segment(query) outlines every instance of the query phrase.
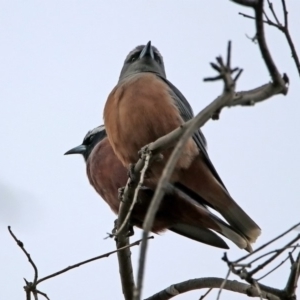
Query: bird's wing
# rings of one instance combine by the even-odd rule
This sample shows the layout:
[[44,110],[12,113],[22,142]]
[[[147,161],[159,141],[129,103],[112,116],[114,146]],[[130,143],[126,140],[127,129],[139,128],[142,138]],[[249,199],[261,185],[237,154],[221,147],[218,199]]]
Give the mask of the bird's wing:
[[[172,98],[173,98],[182,118],[185,122],[193,118],[194,116],[193,111],[189,103],[182,93],[169,81],[165,78],[161,77],[158,74],[157,76],[167,84],[170,89]],[[200,152],[202,153],[206,163],[212,173],[225,189],[227,190],[225,186],[213,165],[208,155],[206,148],[207,143],[205,138],[201,130],[200,129],[193,134],[193,139],[195,142]]]
[[179,224],[174,224],[169,230],[186,237],[197,241],[205,244],[219,248],[225,249],[229,249],[229,248],[225,241],[215,233],[212,231],[206,228],[198,226],[194,226],[181,223],[177,223]]

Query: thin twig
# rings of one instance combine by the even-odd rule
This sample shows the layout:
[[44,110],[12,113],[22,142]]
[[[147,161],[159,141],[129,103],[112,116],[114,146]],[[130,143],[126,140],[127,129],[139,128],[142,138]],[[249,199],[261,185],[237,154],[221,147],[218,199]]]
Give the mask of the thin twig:
[[[270,252],[275,254],[252,270],[247,272],[246,268],[250,268],[252,264],[240,264],[241,258],[235,262],[230,262],[225,252],[222,259],[226,262],[228,266],[230,271],[241,278],[257,288],[260,295],[262,294],[261,291],[265,291],[266,286],[262,285],[258,281],[272,272],[285,262],[291,255],[278,265],[269,272],[259,279],[254,279],[253,275],[260,271],[274,260],[282,253],[286,250],[290,248],[296,241],[300,239],[300,233],[296,237],[289,242],[283,247],[274,251]],[[299,278],[300,258],[300,252],[299,254],[297,263],[292,261],[292,268],[286,288],[283,290],[273,289],[272,294],[282,299],[290,300],[294,296],[297,284]],[[293,251],[299,246],[294,244]],[[281,238],[285,234],[291,230],[289,230],[280,236]],[[292,227],[293,228],[297,228],[298,224]],[[263,254],[260,258],[264,257]]]
[[[135,286],[131,258],[131,253],[130,248],[128,248],[121,251],[118,251],[117,255],[118,259],[119,272],[121,281],[123,295],[125,300],[132,300],[134,287]],[[116,245],[117,249],[119,249],[129,245],[129,237],[122,235],[123,236],[120,235],[116,240]]]
[[[289,256],[288,256],[276,266],[273,268],[268,272],[259,278],[255,280],[259,281],[266,277],[272,273],[285,263],[289,258]],[[296,249],[295,247],[290,253],[293,253]]]
[[[129,222],[123,222],[127,217],[132,204],[134,198],[135,190],[137,187],[140,180],[141,172],[144,167],[145,163],[146,156],[142,155],[138,162],[135,165],[132,171],[134,174],[133,178],[129,178],[125,187],[123,194],[122,200],[120,204],[117,223],[117,232],[118,234],[116,239],[117,249],[127,246],[129,243],[128,232],[129,226]],[[130,249],[126,249],[118,252],[118,258],[119,270],[122,286],[123,294],[126,300],[132,300],[135,284],[133,275],[133,271],[131,259],[131,253]],[[151,156],[154,160],[155,155]]]
[[282,26],[278,19],[275,11],[273,7],[273,3],[269,0],[267,0],[269,7],[270,10],[273,16],[276,21],[276,23],[279,25],[277,26]]
[[260,299],[261,300],[262,300],[262,293],[260,288],[256,280],[253,280],[254,285],[256,288],[258,292]]
[[219,288],[218,294],[217,295],[217,299],[215,300],[220,300],[221,293],[225,286],[228,279],[230,275],[231,271],[229,268],[225,278],[224,279],[222,283]]
[[37,282],[38,274],[38,270],[30,255],[26,250],[24,247],[24,246],[23,242],[18,239],[17,238],[14,234],[11,229],[11,226],[8,226],[8,229],[10,234],[24,253],[28,259],[28,260],[32,266],[34,270],[34,277],[33,284],[34,286]]
[[286,6],[285,0],[281,0],[283,8],[284,16],[284,27],[287,28],[288,28],[288,12]]
[[[284,21],[284,25],[282,25],[277,17],[275,10],[274,10],[272,2],[268,0],[268,4],[271,12],[275,19],[276,23],[270,20],[265,12],[263,10],[263,13],[266,18],[267,19],[262,21],[262,22],[274,27],[278,29],[282,32],[283,32],[287,40],[289,46],[292,53],[292,57],[295,63],[299,75],[300,77],[300,61],[294,44],[291,37],[288,26],[288,12],[286,6],[285,0],[281,0],[283,9]],[[256,19],[256,17],[253,17],[249,15],[242,13],[238,13],[241,15],[246,18],[252,19]],[[233,1],[236,2],[238,1]]]
[[[224,278],[210,277],[204,278],[192,279],[178,283],[174,284],[147,298],[144,300],[168,300],[172,298],[181,294],[195,290],[203,289],[208,288],[216,289],[220,287],[224,280]],[[234,280],[229,280],[229,278],[223,288],[225,290],[246,295],[249,297],[260,297],[256,288],[253,286]],[[277,290],[267,286],[261,285],[260,287],[262,294],[263,299],[276,300],[280,299],[274,294]],[[176,294],[170,294],[169,291],[173,291],[171,290],[176,290]]]
[[291,37],[288,29],[285,29],[284,32],[285,35],[287,40],[292,53],[292,57],[295,63],[299,76],[300,76],[300,61],[295,47]]
[[[266,20],[263,20],[264,23],[269,25],[272,26],[273,26],[281,30],[282,29],[278,26],[279,25],[270,20],[265,12],[264,13],[265,18],[266,16]],[[249,15],[244,13],[239,12],[239,16],[240,15],[246,18],[250,19],[255,20],[255,17]]]
[[295,225],[281,234],[277,236],[268,242],[264,244],[255,250],[251,253],[246,255],[235,261],[234,262],[234,263],[238,263],[246,259],[256,253],[263,249],[269,245],[273,243],[287,234],[296,228],[300,225],[300,222]]
[[38,290],[36,290],[36,293],[41,295],[47,299],[48,300],[50,300],[46,293],[44,293]]
[[213,289],[214,288],[209,288],[206,293],[202,295],[199,299],[199,300],[203,300]]
[[290,299],[294,299],[296,293],[297,283],[299,279],[300,271],[300,253],[299,251],[296,261],[292,263],[290,275],[287,282],[286,286],[284,290],[289,298]]
[[265,38],[263,18],[263,5],[264,1],[263,0],[259,0],[257,4],[254,8],[255,14],[255,21],[257,33],[257,39],[260,50],[267,67],[271,76],[273,81],[274,87],[280,87],[280,90],[281,88],[283,94],[287,94],[287,88],[273,60],[267,45]]
[[300,239],[300,233],[298,236],[291,241],[284,247],[283,247],[276,252],[276,253],[263,263],[258,266],[254,269],[248,273],[248,276],[252,277],[254,274],[261,270],[270,263],[277,258],[280,254],[284,252],[288,247],[289,246],[294,243]]
[[[36,284],[38,284],[44,281],[69,271],[80,266],[91,262],[97,260],[107,257],[108,257],[112,254],[116,253],[128,248],[139,245],[141,243],[142,239],[140,239],[128,245],[123,247],[116,250],[111,251],[106,253],[78,263],[65,268],[61,270],[44,277],[38,280]],[[155,237],[151,236],[147,239],[152,239]]]
[[[284,33],[285,36],[289,45],[290,49],[292,53],[292,57],[294,60],[297,70],[300,76],[300,63],[297,52],[295,48],[294,44],[290,35],[289,29],[288,26],[288,13],[286,5],[285,0],[281,0],[283,9],[284,21],[284,25],[281,24],[278,19],[274,10],[273,5],[270,0],[268,0],[269,7],[277,23],[277,28]],[[273,24],[268,24],[274,26],[274,22]]]
[[[277,250],[273,250],[269,252],[265,253],[249,262],[248,264],[252,265],[252,264],[261,259],[274,253],[276,253],[281,249],[275,249]],[[284,250],[286,250],[292,248],[293,250],[293,251],[300,246],[298,245],[300,244],[295,244],[297,245],[288,246],[290,247],[285,247]]]
[[147,170],[149,166],[151,156],[151,152],[148,152],[146,155],[145,159],[145,163],[142,169],[140,177],[139,182],[136,188],[135,188],[133,200],[126,216],[123,222],[115,234],[117,237],[124,229],[129,220],[135,205],[138,199],[138,194],[143,184],[145,175]]
[[31,300],[31,291],[28,287],[28,282],[26,282],[26,286],[24,288],[26,295],[26,300]]

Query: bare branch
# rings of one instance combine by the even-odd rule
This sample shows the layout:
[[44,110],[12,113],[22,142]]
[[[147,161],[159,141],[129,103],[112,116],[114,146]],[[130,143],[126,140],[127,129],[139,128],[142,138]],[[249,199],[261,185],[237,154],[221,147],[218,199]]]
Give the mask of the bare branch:
[[[266,18],[267,19],[262,21],[266,24],[267,24],[271,26],[273,26],[281,30],[282,29],[278,26],[279,25],[270,20],[265,12],[264,11],[264,15]],[[250,15],[239,12],[239,16],[240,15],[246,18],[250,19],[255,20],[255,17],[251,16]]]
[[228,279],[230,275],[231,271],[229,268],[227,274],[219,288],[218,294],[217,296],[217,300],[219,300],[221,295],[221,293],[224,288],[224,286],[225,286]]
[[[282,237],[293,229],[298,227],[299,224],[297,224],[290,229],[264,245],[249,255],[243,257],[233,262],[229,260],[225,252],[222,259],[226,262],[230,271],[244,280],[257,288],[259,294],[262,295],[262,292],[269,292],[276,296],[282,300],[289,300],[294,299],[295,292],[297,287],[297,283],[299,278],[300,258],[300,252],[296,261],[293,261],[292,255],[291,253],[300,246],[293,244],[300,239],[300,234],[299,234],[280,249],[274,250],[262,255],[248,263],[239,263],[244,259],[248,258],[264,248],[267,245],[269,245],[280,237]],[[270,291],[267,289],[270,288],[257,282],[275,270],[289,258],[291,258],[292,266],[290,276],[285,289],[281,290],[277,289]],[[289,256],[282,262],[262,277],[258,279],[253,278],[253,275],[257,273],[277,258],[281,254],[289,248],[293,248],[293,251],[289,253]],[[273,253],[273,255],[262,263],[250,271],[246,270],[252,268],[252,264],[257,261]]]
[[293,58],[297,68],[297,69],[300,77],[300,63],[299,58],[297,54],[296,50],[290,35],[289,31],[286,31],[285,34],[289,45],[292,53],[292,58]]
[[269,0],[267,0],[269,8],[274,18],[275,19],[278,26],[278,27],[282,27],[281,23],[280,23],[278,18],[277,17],[275,10],[274,10],[272,2]]
[[[286,95],[288,90],[287,86],[289,82],[289,80],[286,74],[280,75],[274,62],[271,56],[270,52],[266,43],[264,29],[264,22],[281,29],[279,25],[272,22],[267,18],[267,20],[263,20],[263,16],[266,15],[263,9],[263,0],[252,1],[248,1],[232,0],[234,2],[246,6],[254,8],[255,15],[254,17],[241,13],[239,13],[243,16],[255,20],[256,30],[255,40],[257,41],[262,55],[266,65],[272,78],[272,82],[263,85],[257,88],[247,91],[237,92],[232,102],[227,104],[226,107],[237,106],[252,106],[257,103],[265,100],[273,96],[278,94],[282,94]],[[213,116],[213,119],[219,119],[219,115],[222,109],[221,107],[216,115]],[[209,82],[217,79],[215,78],[208,78]]]
[[199,300],[203,300],[213,289],[214,288],[209,288],[206,293],[199,298]]
[[256,280],[253,280],[253,283],[259,295],[260,299],[261,300],[262,300],[262,292]]
[[285,0],[281,0],[283,8],[284,16],[284,27],[287,28],[288,28],[288,12],[286,6]]
[[[152,159],[157,159],[157,155],[152,155],[151,151],[146,148],[141,151],[141,158],[133,168],[131,176],[128,180],[123,193],[122,200],[120,204],[119,212],[118,217],[116,238],[117,240],[117,248],[124,247],[128,245],[129,241],[128,235],[129,223],[130,215],[137,200],[138,191],[140,187],[143,182],[145,173]],[[135,287],[131,258],[131,253],[129,249],[118,252],[119,271],[121,279],[123,293],[126,300],[132,300],[133,296],[133,292]]]
[[127,246],[129,245],[129,238],[124,236],[120,237],[116,239],[116,243],[117,249],[121,249],[125,247],[127,247],[125,250],[118,251],[118,258],[119,272],[122,286],[122,290],[124,297],[125,300],[132,300],[135,283],[134,284],[134,279],[131,258],[131,252],[129,248]]
[[[285,0],[281,0],[283,9],[284,21],[284,25],[281,24],[276,15],[276,13],[273,7],[272,1],[268,0],[269,7],[277,23],[275,27],[276,27],[281,31],[283,32],[287,40],[292,53],[292,58],[293,58],[298,72],[300,77],[300,63],[299,58],[297,53],[289,31],[288,24],[288,12],[286,6]],[[267,23],[270,25],[274,26],[274,22],[273,24]]]
[[26,285],[24,286],[24,290],[26,294],[26,300],[31,300],[31,286],[29,282],[24,278]]
[[47,299],[48,300],[50,300],[46,293],[44,293],[38,290],[36,290],[36,293],[41,295]]
[[[23,242],[18,239],[17,238],[14,234],[11,229],[11,226],[8,226],[9,233],[10,233],[13,238],[24,253],[28,259],[28,260],[32,266],[34,270],[34,279],[33,284],[35,285],[37,281],[38,275],[38,270],[30,255],[26,250],[24,247],[24,246]],[[27,283],[26,279],[25,282]]]
[[114,234],[117,236],[122,232],[124,228],[129,221],[131,214],[136,203],[138,198],[138,195],[139,191],[143,184],[146,171],[147,171],[150,161],[151,156],[151,152],[148,152],[145,157],[145,163],[141,171],[141,173],[139,181],[137,186],[134,191],[134,194],[133,199],[126,216],[125,219],[118,229],[118,231]]
[[[142,240],[138,240],[133,243],[128,245],[122,246],[118,240],[116,245],[118,245],[117,250],[112,251],[78,263],[70,266],[59,271],[44,277],[38,280],[38,272],[36,266],[32,260],[30,254],[26,250],[23,243],[19,240],[17,238],[14,234],[8,225],[8,229],[11,235],[18,245],[22,250],[24,252],[30,263],[33,267],[35,271],[34,280],[33,282],[29,282],[24,278],[26,284],[24,287],[26,294],[26,299],[31,300],[31,294],[33,295],[34,299],[38,299],[38,295],[42,295],[44,297],[49,300],[49,299],[46,293],[44,293],[37,289],[37,285],[44,281],[69,271],[80,266],[102,258],[110,256],[112,254],[117,253],[124,256],[128,255],[127,250],[131,247],[136,246],[140,244]],[[128,266],[126,260],[126,256],[125,259],[122,256],[119,261],[120,266],[120,273],[124,270],[124,274],[128,274]],[[132,300],[133,288],[132,286],[131,290],[131,295],[129,295],[130,291],[130,287],[128,284],[123,291],[126,300],[128,299]],[[122,273],[120,277],[124,279],[124,283],[130,283],[130,278],[127,277]],[[120,262],[121,261],[124,261],[124,267]],[[155,237],[151,236],[147,238],[150,239]],[[129,252],[129,261],[130,259],[130,250]],[[132,268],[131,271],[132,274]]]
[[[209,288],[219,288],[224,281],[224,278],[211,277],[209,278],[203,278],[193,279],[178,283],[174,284],[150,297],[144,300],[166,300],[171,299],[176,296],[190,291],[195,290]],[[246,295],[250,297],[260,297],[259,293],[255,287],[235,280],[227,280],[223,288],[225,290],[226,290]],[[265,288],[261,290],[261,295],[263,299],[276,300],[280,299],[273,294],[274,290],[273,288],[261,285]]]
[[251,256],[252,256],[256,253],[265,248],[269,245],[273,243],[287,234],[298,227],[300,224],[300,222],[298,223],[287,230],[281,234],[277,236],[268,242],[264,244],[255,250],[253,252],[246,255],[235,261],[233,262],[236,264],[246,259]]
[[[268,0],[268,5],[271,12],[276,22],[271,21],[268,17],[266,13],[263,11],[264,16],[266,17],[266,21],[261,19],[262,22],[274,27],[278,29],[282,32],[283,32],[287,40],[289,46],[292,53],[292,57],[295,63],[299,75],[300,77],[300,61],[295,47],[290,34],[288,26],[288,12],[286,6],[285,0],[281,0],[283,9],[284,19],[284,25],[281,24],[278,18],[274,9],[273,4],[270,0]],[[253,17],[243,13],[238,13],[244,17],[252,19],[257,19],[255,15],[255,17]],[[258,5],[247,5],[254,8],[258,7]],[[239,3],[239,1],[235,1],[233,2]],[[260,0],[261,4],[264,1]]]
[[[116,250],[108,252],[99,256],[94,257],[90,259],[80,262],[65,268],[61,270],[44,277],[38,280],[36,284],[38,284],[49,279],[57,276],[61,274],[69,271],[80,266],[94,261],[97,260],[108,257],[112,254],[120,252],[123,250],[136,246],[140,244],[142,240],[141,239],[136,241],[135,242],[120,248],[119,248]],[[151,236],[150,235],[149,239],[153,239],[155,237]]]
[[[265,253],[249,262],[248,264],[251,265],[255,262],[261,259],[274,253],[278,253],[279,249],[275,249],[277,250],[273,250],[269,252]],[[293,251],[300,246],[298,245],[300,244],[295,244],[297,245],[293,245],[288,247],[283,248],[286,250],[292,248],[293,250]]]
[[285,94],[287,93],[287,89],[286,84],[279,73],[277,68],[272,58],[266,42],[265,37],[263,22],[263,5],[264,1],[263,0],[259,0],[257,5],[254,7],[255,13],[255,21],[257,33],[257,38],[258,44],[260,48],[261,53],[268,69],[273,81],[273,86],[275,90],[279,89],[281,93]]
[[[289,256],[288,256],[276,266],[264,275],[257,279],[255,280],[259,281],[266,277],[270,274],[274,272],[276,270],[282,265],[289,259]],[[295,251],[296,249],[296,247],[294,247],[294,248],[289,254],[289,255]]]
[[296,261],[293,262],[291,268],[291,272],[286,285],[285,289],[284,289],[287,295],[288,299],[295,299],[296,295],[297,281],[298,283],[300,272],[300,253],[299,251]]

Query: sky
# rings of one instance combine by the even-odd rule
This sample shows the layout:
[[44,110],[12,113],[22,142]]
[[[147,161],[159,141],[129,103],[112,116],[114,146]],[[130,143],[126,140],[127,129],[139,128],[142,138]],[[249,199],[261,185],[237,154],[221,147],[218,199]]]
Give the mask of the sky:
[[[40,278],[70,265],[115,249],[114,240],[104,238],[111,230],[116,217],[88,183],[83,159],[79,156],[63,156],[67,150],[80,144],[87,131],[103,123],[103,109],[107,96],[117,82],[126,54],[137,45],[151,41],[163,54],[168,78],[185,95],[196,114],[222,92],[222,83],[204,83],[202,78],[215,75],[209,64],[218,54],[226,55],[227,40],[232,40],[232,64],[245,69],[237,85],[237,90],[247,90],[269,82],[270,78],[257,46],[247,36],[253,37],[255,33],[253,21],[239,16],[237,12],[252,13],[251,9],[241,7],[229,1],[136,1],[69,1],[65,0],[37,1],[14,1],[0,0],[0,102],[0,132],[1,146],[0,167],[0,267],[0,299],[25,299],[23,278],[33,280],[33,271],[26,258],[7,232],[8,224],[28,250],[38,267]],[[299,120],[299,78],[285,38],[278,30],[266,27],[267,42],[280,73],[286,72],[291,80],[288,96],[279,95],[252,107],[236,107],[223,110],[219,121],[210,121],[203,127],[208,143],[208,151],[211,159],[232,196],[263,229],[254,249],[300,221],[299,153],[300,149]],[[221,259],[224,251],[207,246],[167,232],[150,241],[147,259],[143,296],[147,297],[174,283],[194,278],[214,276],[224,277],[228,269]],[[39,288],[53,300],[64,299],[122,299],[116,254],[42,283]],[[290,32],[300,55],[299,19],[300,1],[290,0],[288,4]],[[290,266],[287,264],[261,282],[280,288],[285,286]],[[189,292],[175,298],[179,300],[198,299],[205,290]],[[228,255],[232,260],[246,254],[228,241],[230,248]],[[135,246],[132,250],[133,267],[136,275],[139,248]],[[221,299],[242,299],[247,297],[224,292]],[[281,20],[281,1],[274,0],[274,5]],[[142,232],[137,230],[131,242],[140,238]],[[206,299],[217,299],[215,290]],[[292,232],[286,242],[298,233]]]

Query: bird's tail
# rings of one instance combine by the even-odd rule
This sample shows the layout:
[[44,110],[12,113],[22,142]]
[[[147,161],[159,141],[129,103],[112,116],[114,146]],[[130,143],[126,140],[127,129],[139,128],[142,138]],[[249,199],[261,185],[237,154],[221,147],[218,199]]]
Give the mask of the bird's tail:
[[171,230],[197,241],[221,248],[228,248],[227,244],[223,240],[222,238],[215,233],[216,232],[224,236],[233,242],[240,248],[251,252],[252,250],[249,239],[221,219],[208,209],[205,205],[197,203],[196,201],[181,190],[175,187],[175,199],[180,196],[183,212],[179,222],[172,226]]
[[219,248],[225,249],[229,249],[229,248],[227,244],[222,238],[212,231],[210,229],[200,226],[189,225],[184,223],[177,223],[172,226],[169,230],[186,237],[205,244]]
[[[231,230],[223,224],[219,224],[222,228],[224,236],[230,236],[233,238],[237,234],[246,238],[247,242],[246,248],[250,249],[251,248],[250,244],[255,242],[261,231],[259,227],[245,212],[232,198],[226,190],[210,171],[205,163],[199,158],[195,160],[188,170],[184,171],[180,180],[183,185],[204,199],[206,203],[221,214],[231,226]],[[232,233],[232,229],[234,230],[234,234]]]

